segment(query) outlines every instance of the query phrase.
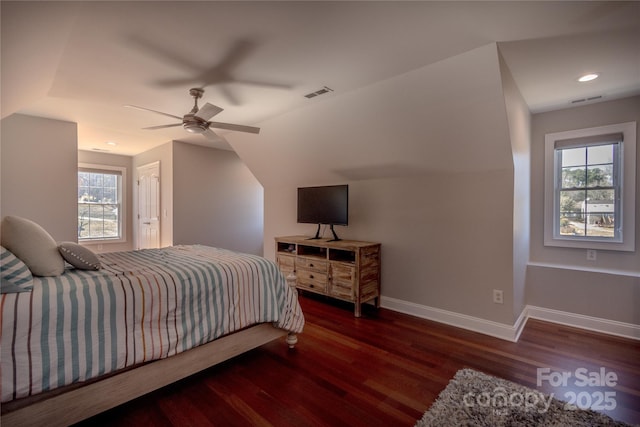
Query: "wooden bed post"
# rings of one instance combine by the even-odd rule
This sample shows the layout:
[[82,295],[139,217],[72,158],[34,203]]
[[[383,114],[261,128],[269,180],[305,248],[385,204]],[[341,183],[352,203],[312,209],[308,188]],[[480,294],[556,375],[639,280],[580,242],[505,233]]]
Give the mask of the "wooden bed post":
[[297,334],[292,332],[290,332],[287,334],[286,341],[290,349],[293,349],[297,343],[298,341]]
[[[289,287],[293,288],[293,291],[297,293],[296,284],[297,278],[295,274],[295,270],[288,274],[285,279]],[[294,348],[298,341],[297,334],[290,331],[287,335],[286,341],[290,349]]]
[[295,271],[290,272],[285,278],[286,281],[289,287],[294,288],[292,289],[296,290],[296,284],[297,278],[295,274]]

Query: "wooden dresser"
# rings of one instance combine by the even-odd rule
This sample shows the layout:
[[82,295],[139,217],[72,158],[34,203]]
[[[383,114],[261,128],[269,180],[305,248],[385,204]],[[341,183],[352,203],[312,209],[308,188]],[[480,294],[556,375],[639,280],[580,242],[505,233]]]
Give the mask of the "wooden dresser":
[[330,241],[326,239],[311,239],[305,236],[276,237],[276,262],[285,276],[294,275],[297,289],[312,292],[347,301],[354,303],[354,315],[359,318],[361,314],[361,304],[374,299],[377,308],[380,304],[380,296],[381,282],[380,276],[381,264],[381,243],[376,243],[350,240]]

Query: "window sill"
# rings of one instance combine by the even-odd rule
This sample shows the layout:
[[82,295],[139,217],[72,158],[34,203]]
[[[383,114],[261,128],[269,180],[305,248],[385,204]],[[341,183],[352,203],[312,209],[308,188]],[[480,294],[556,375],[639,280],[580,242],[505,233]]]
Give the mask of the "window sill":
[[591,240],[574,240],[569,238],[565,239],[559,238],[545,238],[544,246],[549,247],[576,248],[574,249],[590,249],[614,251],[622,251],[631,252],[635,251],[635,246],[633,241],[629,243],[610,241],[605,241],[595,238]]
[[622,276],[636,277],[640,277],[640,272],[636,272],[632,271],[604,268],[590,267],[571,265],[561,264],[557,264],[545,262],[529,262],[526,266],[549,268],[578,271],[598,273]]
[[80,239],[78,240],[78,244],[83,245],[88,245],[86,246],[95,245],[111,244],[122,243],[126,243],[127,241],[126,239],[122,238],[115,238],[111,239]]

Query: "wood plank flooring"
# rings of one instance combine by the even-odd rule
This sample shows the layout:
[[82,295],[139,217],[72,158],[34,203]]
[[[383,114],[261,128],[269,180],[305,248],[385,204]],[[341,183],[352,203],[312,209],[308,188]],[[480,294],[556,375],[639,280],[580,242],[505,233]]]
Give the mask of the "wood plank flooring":
[[[362,319],[353,318],[353,306],[322,298],[300,296],[307,323],[295,350],[288,350],[283,341],[272,342],[241,356],[85,421],[82,426],[412,426],[445,387],[457,370],[468,367],[562,397],[567,392],[587,392],[590,398],[594,391],[614,391],[615,410],[601,411],[615,419],[640,425],[640,341],[624,339],[530,319],[517,344],[383,309],[365,306]],[[537,384],[537,368],[549,368],[550,372],[575,372],[583,367],[588,373],[602,369],[616,373],[618,379],[616,387],[575,387],[573,376],[565,387],[552,387],[547,380],[539,388]]]

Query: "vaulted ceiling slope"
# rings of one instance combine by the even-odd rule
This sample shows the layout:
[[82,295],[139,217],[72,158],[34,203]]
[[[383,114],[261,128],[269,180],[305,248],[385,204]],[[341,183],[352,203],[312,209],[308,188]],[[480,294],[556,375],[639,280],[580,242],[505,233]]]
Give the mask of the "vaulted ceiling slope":
[[[340,142],[343,150],[357,153],[361,162],[334,163],[324,173],[354,178],[363,174],[392,174],[396,167],[441,168],[440,155],[451,150],[442,137],[445,125],[456,123],[462,128],[485,119],[496,106],[498,69],[487,62],[497,44],[532,112],[569,107],[572,100],[599,97],[610,99],[640,93],[639,54],[640,2],[314,2],[219,2],[153,1],[131,2],[61,2],[1,1],[1,116],[18,113],[78,122],[79,149],[106,149],[131,156],[173,139],[231,149],[225,140],[212,143],[197,135],[189,135],[180,127],[150,132],[140,128],[171,123],[160,115],[122,108],[129,103],[181,116],[193,106],[187,91],[193,87],[205,88],[204,100],[224,108],[215,120],[262,127],[261,135],[220,134],[232,142],[237,139],[238,151],[245,151],[244,140],[256,146],[285,143],[272,137],[287,132],[290,153],[303,150],[302,158],[328,156]],[[479,148],[466,135],[455,142],[462,155],[447,168],[466,167]],[[599,71],[603,76],[590,85],[577,85],[576,78],[585,71]],[[303,96],[327,86],[333,90],[310,100]],[[309,143],[322,137],[329,146]],[[504,126],[483,131],[505,133]],[[503,156],[488,161],[503,163]],[[104,145],[108,140],[118,144],[114,147]],[[450,132],[463,132],[454,125]]]
[[[295,110],[266,121],[262,135],[264,143],[257,144],[248,136],[240,134],[228,135],[229,141],[265,187],[283,185],[292,181],[302,184],[327,183],[342,181],[393,178],[428,174],[432,172],[475,172],[483,170],[504,170],[512,167],[511,148],[496,45],[489,44],[473,50],[313,105],[307,108]],[[473,79],[468,79],[469,70],[473,70]]]

